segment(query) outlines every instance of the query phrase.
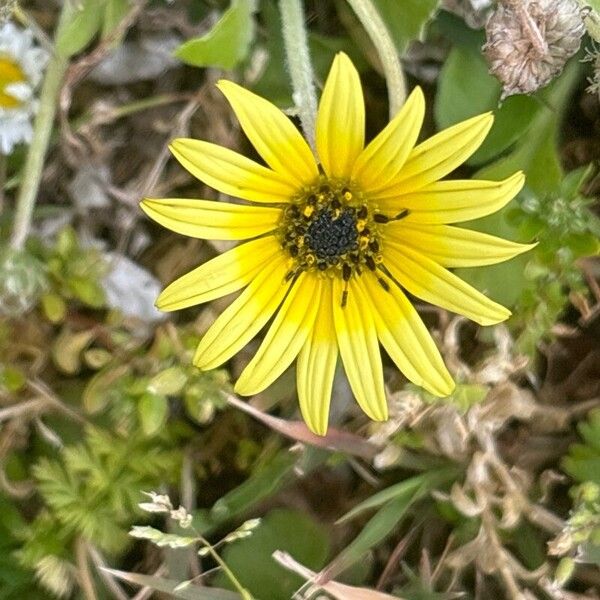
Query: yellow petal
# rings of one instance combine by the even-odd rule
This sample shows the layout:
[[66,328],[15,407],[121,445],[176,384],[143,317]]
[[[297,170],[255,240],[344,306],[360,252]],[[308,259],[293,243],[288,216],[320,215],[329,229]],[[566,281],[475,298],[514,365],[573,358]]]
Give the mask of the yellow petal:
[[171,152],[184,168],[201,181],[223,193],[240,198],[253,201],[270,203],[275,202],[279,203],[286,202],[297,192],[297,186],[284,176],[233,151],[211,143],[199,140],[181,138],[173,141],[170,146]]
[[282,301],[289,287],[285,280],[288,259],[282,255],[276,257],[266,264],[253,281],[231,305],[219,316],[200,341],[193,361],[196,366],[204,370],[215,368],[229,359],[246,345],[260,330],[272,316]]
[[444,397],[451,393],[455,385],[432,338],[417,312],[396,284],[391,282],[389,291],[384,290],[372,273],[365,273],[361,279],[369,297],[379,340],[402,373],[412,382],[437,396]]
[[213,300],[237,291],[251,282],[269,262],[275,258],[281,251],[281,245],[275,237],[269,236],[242,244],[218,256],[179,278],[172,283],[161,293],[156,302],[157,307],[164,311],[173,311]]
[[296,127],[286,115],[270,102],[230,81],[222,80],[218,86],[230,103],[245,133],[260,155],[271,168],[299,187],[313,183],[319,175],[317,164],[310,148]]
[[419,189],[447,175],[459,166],[474,153],[484,140],[493,122],[493,114],[485,113],[462,122],[447,129],[426,140],[413,149],[399,174],[390,184],[371,190],[373,199],[388,198]]
[[297,367],[297,385],[300,408],[303,417],[308,427],[318,435],[325,435],[327,431],[331,394],[338,352],[332,309],[332,286],[330,282],[325,282],[321,287],[321,294],[319,298],[314,297],[314,302],[319,305],[316,320],[311,333],[307,339],[298,356]]
[[511,314],[509,310],[491,300],[471,286],[432,260],[408,247],[404,247],[400,250],[392,244],[387,244],[384,249],[384,263],[396,280],[409,292],[421,299],[451,311],[465,316],[482,325],[489,325],[498,323],[507,319]]
[[363,149],[365,129],[365,112],[363,95],[359,75],[351,61],[345,53],[338,53],[334,60],[324,87],[319,106],[316,123],[316,145],[321,164],[326,174],[330,177],[348,178],[351,174],[354,163]]
[[312,274],[302,273],[291,289],[276,316],[256,354],[246,367],[240,376],[235,386],[235,392],[244,395],[253,395],[263,390],[279,377],[297,356],[311,332],[316,316],[318,305],[314,300],[320,296],[320,290],[323,280]]
[[386,244],[395,245],[401,251],[404,246],[410,247],[445,267],[470,267],[494,264],[508,260],[535,247],[535,244],[521,244],[483,233],[453,226],[441,225],[431,225],[413,224],[404,220],[391,223],[386,230]]
[[355,280],[350,281],[346,306],[342,307],[340,302],[345,284],[339,279],[334,279],[332,304],[335,328],[339,348],[345,371],[353,393],[363,411],[373,420],[383,421],[388,419],[387,403],[384,389],[382,365],[375,324],[361,285]]
[[432,183],[414,192],[385,199],[379,199],[377,203],[380,210],[394,215],[404,209],[411,211],[405,219],[409,223],[430,224],[444,224],[468,221],[494,213],[504,207],[522,189],[525,179],[523,172],[518,172],[501,182],[478,180],[449,180]]
[[416,143],[423,120],[425,111],[425,101],[421,87],[416,87],[395,117],[368,145],[362,152],[357,159],[353,169],[352,179],[356,181],[362,190],[366,191],[383,187],[397,177]]
[[252,238],[271,231],[278,225],[281,215],[282,209],[257,206],[249,206],[224,202],[194,199],[156,199],[146,198],[141,203],[141,208],[152,219],[163,226],[175,232],[195,238],[217,240],[238,240]]

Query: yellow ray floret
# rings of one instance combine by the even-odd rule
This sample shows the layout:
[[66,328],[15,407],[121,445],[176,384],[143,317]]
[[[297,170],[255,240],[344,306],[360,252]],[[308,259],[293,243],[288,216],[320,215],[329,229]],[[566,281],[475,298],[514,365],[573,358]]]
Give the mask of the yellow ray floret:
[[332,285],[322,285],[320,297],[315,296],[311,299],[317,306],[316,326],[312,330],[299,353],[297,367],[297,384],[300,408],[303,417],[311,430],[320,435],[326,435],[331,394],[338,353],[336,334],[333,318],[333,308]]
[[297,359],[296,377],[300,410],[309,429],[320,435],[326,434],[332,388],[339,355],[354,397],[367,416],[380,422],[388,417],[380,343],[406,379],[440,397],[452,394],[455,384],[435,343],[406,293],[488,326],[509,318],[511,312],[457,277],[449,268],[488,265],[508,260],[531,249],[533,244],[521,244],[453,225],[488,215],[503,208],[523,188],[524,176],[519,172],[502,181],[442,180],[477,150],[493,124],[490,112],[458,124],[416,145],[425,112],[423,92],[417,87],[388,125],[365,148],[365,108],[359,75],[349,58],[342,52],[336,56],[324,86],[316,120],[316,157],[291,120],[276,106],[229,81],[218,82],[245,133],[265,165],[209,142],[187,139],[174,140],[171,148],[175,157],[191,174],[219,191],[249,202],[245,204],[187,199],[145,199],[141,208],[154,220],[175,232],[203,239],[248,240],[180,277],[166,288],[156,302],[162,310],[177,310],[238,292],[238,296],[217,318],[200,341],[192,362],[201,369],[211,369],[223,364],[250,342],[269,323],[263,341],[235,384],[238,394],[257,394],[271,384]]
[[274,236],[269,236],[244,243],[222,254],[179,278],[170,285],[161,293],[156,302],[156,306],[161,310],[168,311],[178,310],[216,299],[237,291],[251,283],[270,261],[278,258],[280,254],[280,245]]
[[451,268],[485,266],[505,261],[534,248],[536,244],[521,244],[476,231],[453,226],[441,225],[426,225],[414,223],[407,219],[390,224],[388,242],[401,252],[403,247],[409,247],[427,256],[442,266]]
[[317,150],[321,165],[328,177],[350,177],[355,162],[364,147],[365,123],[365,108],[359,75],[348,57],[340,52],[335,58],[324,87],[319,106],[316,123],[316,138]]
[[260,207],[194,199],[145,199],[141,204],[142,210],[155,221],[167,228],[178,233],[192,237],[203,239],[222,240],[241,240],[255,237],[274,230],[278,225],[281,215],[281,210],[277,208]]
[[229,81],[220,81],[218,86],[230,103],[246,135],[266,163],[275,171],[297,186],[307,185],[313,182],[318,175],[318,166],[308,144],[290,119],[271,103],[236,84]]
[[296,191],[296,186],[284,176],[237,153],[214,144],[194,139],[177,139],[172,142],[170,149],[177,160],[193,175],[208,185],[226,194],[247,200],[259,202],[287,202]]

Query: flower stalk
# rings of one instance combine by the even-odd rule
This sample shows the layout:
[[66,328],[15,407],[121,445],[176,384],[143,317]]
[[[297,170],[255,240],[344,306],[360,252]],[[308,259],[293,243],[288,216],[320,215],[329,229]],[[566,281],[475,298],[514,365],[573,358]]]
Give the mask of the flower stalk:
[[292,82],[294,103],[296,104],[302,128],[311,148],[315,149],[315,127],[317,107],[317,102],[314,81],[314,75],[310,56],[302,2],[301,0],[280,0],[279,4],[283,27],[283,35],[287,62]]
[[389,108],[390,119],[394,117],[406,99],[406,85],[399,56],[393,40],[386,25],[371,0],[348,0],[349,4],[362,24],[374,45],[381,61],[388,88]]
[[[21,183],[17,197],[15,217],[12,230],[11,245],[14,249],[21,249],[24,245],[30,230],[33,211],[37,197],[42,175],[45,158],[49,143],[57,107],[59,92],[68,63],[68,59],[54,51],[47,68],[40,94],[39,107],[35,120],[33,138],[28,150],[23,171]],[[66,8],[64,8],[59,21],[65,18]],[[63,7],[68,7],[69,3],[65,3]]]

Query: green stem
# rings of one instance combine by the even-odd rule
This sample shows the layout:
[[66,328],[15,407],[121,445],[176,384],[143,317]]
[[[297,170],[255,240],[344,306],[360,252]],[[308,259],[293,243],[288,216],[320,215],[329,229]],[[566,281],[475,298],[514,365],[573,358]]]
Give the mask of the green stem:
[[[59,93],[64,74],[68,65],[68,59],[55,52],[49,61],[40,95],[39,106],[35,121],[33,139],[28,151],[22,174],[21,185],[16,202],[16,210],[11,241],[11,246],[16,249],[21,249],[24,245],[30,230],[32,216],[41,180],[45,158],[49,143],[57,107]],[[65,8],[70,3],[64,2]]]
[[296,104],[304,133],[311,147],[315,150],[315,126],[317,107],[316,93],[314,83],[314,76],[309,52],[303,7],[301,0],[280,0],[279,4],[283,27],[283,35],[287,62],[292,82],[294,103]]
[[4,207],[4,196],[6,183],[7,169],[7,157],[0,151],[0,215],[2,214]]
[[405,101],[406,97],[406,85],[398,53],[393,40],[382,18],[371,0],[347,0],[371,39],[376,49],[382,64],[388,88],[389,108],[390,118],[393,118]]
[[213,558],[220,566],[233,585],[241,595],[244,600],[254,600],[252,595],[242,585],[225,562],[215,550],[208,540],[207,540],[196,531],[199,541],[206,547]]

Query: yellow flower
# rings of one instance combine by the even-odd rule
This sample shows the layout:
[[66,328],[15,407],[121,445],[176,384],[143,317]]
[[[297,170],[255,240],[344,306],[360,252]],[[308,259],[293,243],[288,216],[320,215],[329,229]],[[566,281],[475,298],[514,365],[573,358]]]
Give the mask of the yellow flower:
[[438,181],[462,163],[478,148],[492,125],[490,112],[464,121],[415,146],[424,115],[424,95],[417,87],[392,121],[365,147],[365,107],[358,73],[345,53],[336,55],[321,97],[316,124],[317,159],[293,123],[275,105],[229,81],[217,84],[230,103],[244,131],[267,167],[223,147],[194,139],[176,139],[170,148],[179,162],[194,176],[221,192],[253,203],[239,204],[193,199],[144,199],[141,207],[152,219],[175,232],[202,239],[249,240],[193,270],[168,286],[156,301],[160,309],[170,311],[213,300],[245,288],[208,330],[195,353],[194,364],[203,370],[217,367],[237,353],[274,317],[257,352],[234,386],[241,395],[254,395],[267,387],[297,358],[297,385],[301,412],[310,430],[322,435],[326,433],[332,383],[339,351],[354,396],[365,413],[374,420],[385,420],[388,416],[379,341],[406,378],[437,396],[449,396],[455,385],[432,339],[405,292],[488,326],[507,319],[511,313],[456,277],[447,268],[487,265],[507,260],[532,247],[449,225],[493,213],[508,203],[522,187],[525,178],[520,172],[501,182],[464,180]]

